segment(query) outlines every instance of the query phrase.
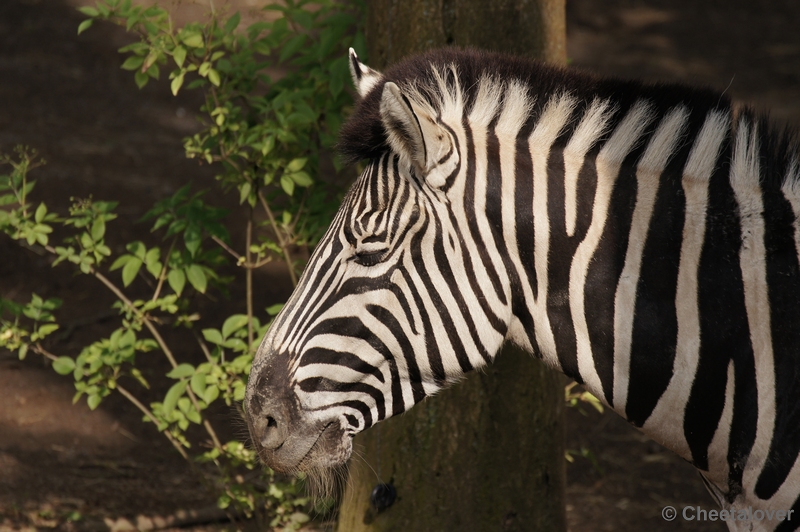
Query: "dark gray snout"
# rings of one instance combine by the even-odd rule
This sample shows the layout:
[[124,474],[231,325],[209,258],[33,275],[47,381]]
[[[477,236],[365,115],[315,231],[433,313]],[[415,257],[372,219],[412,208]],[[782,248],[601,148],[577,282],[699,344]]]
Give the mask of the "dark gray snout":
[[317,409],[304,410],[285,367],[276,362],[289,357],[271,357],[270,362],[254,367],[250,376],[244,403],[246,418],[253,446],[263,463],[275,470],[286,473],[294,473],[342,463],[349,457],[351,449],[351,438],[345,434],[342,416],[335,412]]
[[279,401],[270,401],[266,398],[256,395],[250,402],[248,410],[252,440],[261,446],[264,450],[273,451],[281,447],[289,435],[288,425],[289,415],[286,406]]

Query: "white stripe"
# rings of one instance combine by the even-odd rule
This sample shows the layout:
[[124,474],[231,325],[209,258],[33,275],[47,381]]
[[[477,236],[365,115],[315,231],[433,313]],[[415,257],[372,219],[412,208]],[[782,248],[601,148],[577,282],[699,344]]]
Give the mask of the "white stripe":
[[797,159],[793,159],[791,163],[782,187],[783,194],[791,206],[795,217],[794,226],[794,232],[796,252],[798,255],[798,260],[800,260],[800,166]]
[[[543,359],[552,366],[557,367],[558,363],[555,342],[547,311],[549,242],[550,234],[548,207],[548,160],[552,146],[571,116],[576,101],[570,96],[563,94],[551,98],[546,105],[535,127],[528,140],[528,144],[532,160],[533,182],[533,205],[534,262],[537,286],[537,297],[534,297],[531,287],[532,283],[528,277],[515,248],[511,248],[511,259],[522,280],[525,300],[534,321],[534,330],[536,341]],[[521,325],[515,322],[509,330],[509,339],[524,347],[531,347],[527,342],[527,332],[522,329]],[[516,230],[526,231],[529,229],[516,227]]]
[[[502,205],[503,246],[510,251],[509,256],[514,268],[521,277],[521,287],[524,293],[524,302],[530,301],[533,296],[530,285],[517,255],[517,234],[516,213],[517,206],[515,201],[517,137],[529,114],[534,102],[528,98],[526,89],[516,81],[512,81],[505,90],[503,110],[495,128],[500,149],[500,170]],[[515,318],[512,316],[507,338],[522,346],[528,347],[527,334],[519,337],[520,332],[526,332],[515,325]]]
[[698,135],[683,171],[682,184],[686,200],[684,222],[675,300],[677,324],[676,354],[673,362],[672,377],[667,388],[642,429],[652,431],[663,444],[687,460],[691,458],[688,444],[682,430],[669,430],[665,427],[682,427],[682,420],[698,365],[701,335],[698,302],[698,269],[704,242],[709,181],[716,165],[723,142],[731,126],[727,113],[716,111],[708,115]]
[[759,144],[756,127],[749,124],[746,119],[740,119],[734,149],[730,180],[739,208],[742,238],[740,253],[740,266],[743,280],[746,311],[755,361],[755,376],[757,389],[758,417],[756,437],[743,474],[743,486],[754,486],[767,458],[775,421],[775,380],[768,291],[766,276],[766,252],[764,244],[765,225],[763,215],[763,203],[760,186]]
[[608,218],[608,209],[613,189],[623,161],[641,138],[643,131],[653,118],[648,103],[639,99],[623,119],[598,155],[596,160],[597,176],[597,187],[592,212],[592,220],[585,238],[579,245],[574,255],[570,270],[569,291],[570,309],[576,336],[578,370],[588,390],[600,398],[604,396],[599,377],[597,373],[592,352],[585,312],[585,286],[589,265],[599,243]]
[[[530,283],[525,274],[516,251],[518,247],[517,241],[515,189],[516,183],[516,141],[520,131],[529,115],[534,102],[527,95],[527,90],[514,80],[508,85],[504,98],[504,106],[495,129],[498,139],[499,149],[501,188],[501,215],[503,234],[502,248],[508,250],[507,254],[521,280],[521,287],[524,293],[523,298],[526,303],[532,301],[532,293]],[[506,337],[525,348],[533,347],[527,341],[527,335],[513,315]]]
[[[792,467],[783,483],[776,493],[769,499],[769,503],[766,507],[777,510],[784,510],[791,509],[798,496],[798,486],[800,486],[800,455],[797,456]],[[756,496],[748,494],[750,500],[758,500]],[[798,519],[797,511],[792,517],[794,522]]]
[[629,380],[631,346],[636,295],[642,259],[661,176],[667,163],[683,133],[689,114],[685,107],[681,106],[670,111],[660,124],[637,166],[637,197],[631,223],[631,227],[624,265],[615,296],[614,335],[614,383],[613,404],[615,409],[624,416]]
[[574,236],[577,214],[577,187],[578,175],[583,165],[587,153],[603,134],[614,111],[608,100],[595,99],[585,113],[580,123],[573,134],[564,151],[565,179],[565,199],[566,231],[568,236]]
[[725,395],[725,402],[717,428],[707,450],[708,461],[708,471],[705,475],[708,481],[713,482],[722,492],[727,493],[729,469],[727,457],[729,448],[731,423],[733,419],[733,408],[735,388],[735,369],[734,362],[731,358],[728,365]]
[[[501,286],[507,288],[510,284],[507,271],[497,248],[492,230],[488,222],[488,218],[479,214],[486,213],[486,194],[489,186],[498,187],[497,183],[487,183],[488,156],[487,149],[487,133],[488,127],[498,111],[502,95],[500,85],[485,77],[480,79],[478,93],[474,106],[469,116],[469,123],[471,127],[474,152],[474,196],[473,209],[477,216],[476,223],[479,235],[486,251],[491,265],[482,265],[476,272],[485,272],[490,268],[498,274]],[[485,291],[490,291],[488,285]],[[510,309],[510,300],[507,304]],[[506,293],[507,298],[511,294]]]

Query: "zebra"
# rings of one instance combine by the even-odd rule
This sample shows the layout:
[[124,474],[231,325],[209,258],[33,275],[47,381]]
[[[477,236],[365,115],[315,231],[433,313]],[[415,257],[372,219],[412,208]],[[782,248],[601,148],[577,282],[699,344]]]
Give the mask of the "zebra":
[[[252,441],[263,463],[281,472],[324,471],[344,463],[351,455],[353,435],[405,410],[491,361],[506,341],[513,342],[578,382],[650,437],[692,463],[728,518],[730,530],[795,530],[800,519],[800,451],[800,151],[792,133],[778,131],[750,108],[735,109],[727,97],[707,89],[607,79],[509,56],[473,50],[443,49],[411,57],[380,73],[362,64],[351,49],[350,70],[360,99],[340,133],[340,150],[349,161],[369,160],[310,259],[296,289],[259,345],[246,389],[245,408]],[[754,512],[780,518],[740,520],[747,510]]]

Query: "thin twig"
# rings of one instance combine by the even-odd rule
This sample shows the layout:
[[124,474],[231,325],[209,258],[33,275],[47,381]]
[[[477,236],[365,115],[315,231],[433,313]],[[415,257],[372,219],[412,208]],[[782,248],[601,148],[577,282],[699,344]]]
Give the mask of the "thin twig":
[[239,261],[242,258],[240,254],[234,250],[218,237],[212,235],[212,239],[221,247]]
[[201,349],[209,362],[213,364],[213,359],[207,346],[194,329],[191,329]]
[[254,208],[250,206],[246,229],[246,309],[247,313],[248,341],[248,349],[252,346],[254,338],[253,325],[253,268],[251,262],[251,249]]
[[292,261],[291,256],[288,250],[288,245],[282,236],[273,214],[261,191],[259,191],[258,196],[263,207],[268,217],[278,239],[281,250],[287,262],[290,278],[294,287],[297,287],[297,277],[295,273]]
[[172,241],[165,257],[164,258],[162,269],[160,273],[158,283],[151,301],[155,301],[158,297],[163,286],[164,281],[167,277],[166,273],[168,268],[169,260],[172,251],[177,239],[177,235]]
[[[154,423],[157,428],[159,424],[158,421],[149,409],[148,409],[134,396],[126,389],[117,383],[116,388],[119,392],[131,402]],[[161,431],[168,439],[173,446],[181,455],[184,459],[191,463],[192,461],[187,454],[180,443],[171,435],[167,429]]]
[[[172,352],[150,318],[137,309],[134,305],[117,286],[101,273],[94,268],[90,268],[90,273],[94,276],[118,297],[141,321],[149,331],[174,369],[178,364]],[[217,448],[221,448],[221,444],[213,428],[208,421],[204,419],[203,425]],[[198,413],[202,411],[199,407],[197,398],[191,388],[187,388],[187,395]],[[48,251],[55,253],[55,249],[47,245]]]
[[[149,409],[145,406],[131,393],[118,383],[116,383],[116,389],[127,399],[152,421],[157,428],[159,424],[158,421]],[[176,449],[181,454],[183,458],[190,462],[192,462],[180,443],[165,429],[161,431],[168,439]],[[32,346],[34,351],[52,361],[58,360],[58,357],[43,348],[38,342]]]

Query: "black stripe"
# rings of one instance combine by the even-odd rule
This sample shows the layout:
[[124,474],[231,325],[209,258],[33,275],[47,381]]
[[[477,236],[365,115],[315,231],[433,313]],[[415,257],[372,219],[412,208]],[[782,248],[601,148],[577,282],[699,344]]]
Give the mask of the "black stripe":
[[[416,358],[416,354],[409,340],[405,335],[400,324],[397,320],[387,309],[374,305],[368,305],[366,310],[383,323],[393,334],[400,347],[405,360],[408,371],[408,379],[412,389],[413,400],[415,404],[422,400],[425,396],[422,384],[422,378]],[[392,381],[393,411],[393,415],[397,415],[405,411],[405,406],[402,397],[402,389],[398,378],[396,382]]]
[[[465,116],[462,123],[465,131],[467,150],[465,184],[465,191],[463,201],[469,231],[476,246],[482,264],[484,264],[490,281],[497,297],[502,305],[507,305],[507,300],[498,273],[495,269],[487,251],[487,247],[479,230],[477,222],[478,218],[475,208],[476,154],[471,128]],[[486,154],[481,154],[482,158]]]
[[[785,481],[800,450],[800,358],[800,285],[800,269],[794,236],[794,225],[795,217],[790,204],[778,188],[764,187],[763,195],[764,209],[767,284],[769,288],[770,313],[775,375],[775,396],[776,400],[775,423],[768,458],[755,486],[755,494],[762,499],[770,499]],[[766,154],[762,154],[763,161]]]
[[315,410],[326,410],[333,409],[340,407],[350,408],[356,410],[361,413],[365,421],[365,426],[361,429],[364,430],[370,427],[374,424],[372,414],[370,409],[366,404],[361,401],[349,400],[323,406]]
[[[493,238],[492,247],[500,251],[501,257],[510,282],[513,314],[521,322],[523,330],[527,333],[530,343],[533,347],[534,355],[541,357],[535,337],[535,331],[534,322],[527,303],[521,279],[504,245],[505,241],[502,212],[504,202],[514,202],[516,198],[504,198],[502,194],[502,177],[500,165],[500,143],[495,131],[497,116],[487,130],[487,168],[486,213],[492,233]],[[514,211],[519,209],[514,205]]]
[[319,347],[315,347],[305,351],[299,363],[300,367],[316,364],[326,364],[345,367],[357,372],[373,376],[383,383],[385,380],[383,375],[378,368],[374,367],[352,353],[333,350]]
[[[516,206],[515,213],[515,229],[517,244],[517,251],[522,267],[529,279],[534,299],[538,298],[538,283],[535,265],[534,251],[535,247],[534,234],[534,219],[536,215],[533,211],[534,198],[533,193],[534,184],[533,164],[527,136],[519,135],[516,140],[516,156],[514,172],[514,193]],[[546,216],[545,212],[540,214]]]
[[623,162],[611,195],[606,222],[592,260],[589,264],[584,291],[587,327],[595,365],[604,396],[609,405],[613,407],[614,373],[614,330],[616,289],[624,267],[638,189],[638,182],[636,176],[636,164],[644,148],[643,145],[630,153]]
[[578,175],[578,214],[575,233],[571,238],[566,233],[564,148],[571,132],[564,134],[552,148],[548,162],[548,172],[551,177],[548,186],[548,215],[550,219],[550,251],[548,263],[548,281],[547,312],[554,335],[555,344],[561,370],[579,383],[583,382],[578,370],[576,338],[570,307],[569,288],[569,277],[572,258],[588,227],[588,223],[591,219],[596,183],[595,159],[599,146],[590,150]]
[[[733,416],[730,429],[728,454],[729,470],[729,486],[726,495],[730,501],[740,493],[743,468],[755,437],[757,402],[754,364],[744,297],[744,290],[739,261],[739,250],[741,246],[741,232],[735,196],[730,186],[729,156],[723,156],[709,183],[705,238],[698,271],[698,303],[701,341],[697,371],[686,407],[683,430],[692,455],[692,462],[701,469],[708,469],[708,448],[718,427],[724,405],[728,365],[732,359],[734,363],[734,379]],[[722,154],[730,154],[729,140],[723,148]]]
[[303,380],[298,383],[301,390],[307,393],[324,392],[337,392],[341,393],[352,392],[360,393],[369,395],[375,402],[378,415],[378,421],[385,419],[385,406],[383,394],[377,389],[362,382],[340,382],[322,377],[313,377]]
[[[420,314],[427,346],[428,350],[427,355],[434,381],[437,386],[443,386],[446,381],[446,375],[439,350],[438,344],[435,340],[436,336],[431,325],[431,320],[420,294],[418,288],[414,285],[409,275],[408,279],[414,299],[414,303]],[[414,265],[419,265],[423,264],[420,246],[429,222],[427,217],[415,235],[414,234],[409,245],[412,261]],[[423,280],[426,278],[427,274],[423,271],[418,273]],[[430,292],[430,285],[423,287],[426,291]]]
[[[331,318],[322,322],[309,331],[308,337],[310,338],[321,334],[337,334],[344,337],[357,338],[364,340],[380,354],[385,359],[389,366],[390,372],[390,378],[392,383],[399,382],[399,375],[396,360],[386,345],[356,315],[349,317]],[[379,419],[383,419],[385,411],[383,415],[379,415]],[[383,399],[381,399],[381,410],[383,407]]]
[[688,155],[687,150],[682,150],[667,166],[658,188],[648,235],[643,251],[635,304],[632,336],[628,399],[625,407],[627,419],[640,428],[650,415],[667,387],[672,375],[677,339],[677,315],[675,303],[685,212],[685,198],[681,180],[682,170]]

